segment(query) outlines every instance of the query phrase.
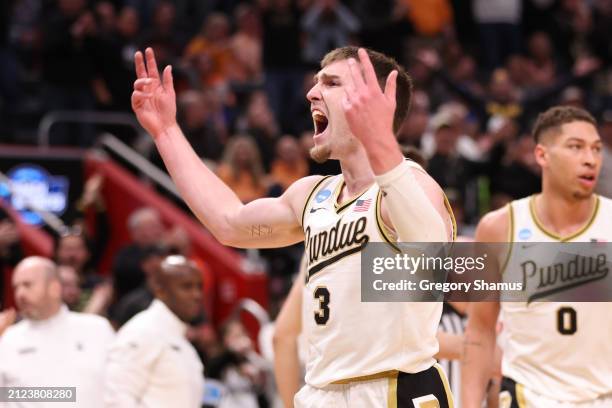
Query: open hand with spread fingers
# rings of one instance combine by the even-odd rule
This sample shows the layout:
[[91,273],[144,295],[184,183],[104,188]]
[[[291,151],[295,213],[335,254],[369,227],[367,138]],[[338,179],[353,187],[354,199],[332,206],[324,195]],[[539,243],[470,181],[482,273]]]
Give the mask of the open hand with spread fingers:
[[134,89],[131,100],[132,107],[141,125],[155,138],[160,135],[168,129],[176,125],[176,97],[173,85],[172,69],[171,66],[166,66],[161,77],[158,69],[153,50],[150,48],[146,48],[144,57],[142,52],[138,51],[135,55],[135,67],[137,78],[134,83]]
[[387,77],[384,92],[379,84],[373,65],[365,49],[361,48],[358,52],[359,63],[351,57],[348,61],[352,82],[346,86],[342,104],[350,130],[362,143],[366,150],[373,170],[375,174],[382,174],[398,165],[404,160],[393,132],[393,124],[396,105],[396,84],[398,72],[394,69]]

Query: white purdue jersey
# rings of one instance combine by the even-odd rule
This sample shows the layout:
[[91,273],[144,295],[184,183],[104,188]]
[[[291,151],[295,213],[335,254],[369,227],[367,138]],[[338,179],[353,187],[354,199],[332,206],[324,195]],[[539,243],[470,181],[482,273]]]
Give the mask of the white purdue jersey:
[[315,387],[323,387],[331,383],[395,370],[412,373],[428,369],[435,363],[433,356],[439,350],[436,335],[442,309],[442,303],[408,303],[404,302],[374,303],[362,303],[361,298],[361,251],[368,242],[389,242],[393,240],[382,222],[379,211],[381,195],[377,183],[355,198],[339,206],[337,200],[344,183],[342,175],[325,178],[314,188],[305,205],[302,224],[304,229],[307,264],[305,285],[303,295],[303,329],[307,350],[306,383]]
[[[612,391],[612,303],[544,302],[501,302],[501,317],[503,327],[500,339],[503,355],[502,373],[526,388],[554,400],[568,402],[578,402],[594,400]],[[518,242],[589,242],[612,241],[612,200],[597,196],[597,202],[591,219],[581,231],[563,239],[546,230],[538,220],[534,210],[535,195],[515,201],[510,204],[511,233],[515,248]],[[517,251],[513,250],[508,263],[508,268],[513,268],[513,273],[518,270]]]

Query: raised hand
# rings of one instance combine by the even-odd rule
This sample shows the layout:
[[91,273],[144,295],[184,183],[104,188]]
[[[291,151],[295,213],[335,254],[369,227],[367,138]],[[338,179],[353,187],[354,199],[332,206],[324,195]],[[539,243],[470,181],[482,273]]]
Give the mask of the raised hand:
[[387,77],[384,92],[380,86],[374,68],[365,50],[360,48],[358,52],[360,64],[353,58],[348,60],[352,83],[345,86],[345,96],[342,102],[342,106],[350,129],[353,135],[361,141],[367,152],[373,169],[376,175],[391,169],[401,162],[402,156],[393,132],[393,123],[396,106],[396,83],[398,72],[394,69]]
[[173,85],[172,69],[170,65],[164,68],[161,79],[157,66],[154,53],[150,47],[145,50],[145,57],[139,50],[135,55],[135,66],[137,78],[134,84],[134,89],[131,100],[132,107],[141,125],[155,138],[161,135],[168,129],[176,125],[176,97]]

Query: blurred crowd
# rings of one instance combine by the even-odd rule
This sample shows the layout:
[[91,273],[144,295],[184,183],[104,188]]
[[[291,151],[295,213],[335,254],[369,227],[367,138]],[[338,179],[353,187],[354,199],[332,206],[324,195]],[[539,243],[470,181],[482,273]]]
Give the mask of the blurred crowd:
[[[339,172],[336,163],[316,164],[308,156],[313,125],[305,93],[312,85],[318,62],[330,48],[359,43],[387,53],[403,64],[414,79],[415,91],[411,112],[397,137],[405,147],[414,147],[426,159],[430,173],[443,186],[455,209],[460,226],[468,231],[484,211],[536,191],[539,177],[530,153],[529,127],[539,111],[555,103],[584,106],[606,123],[612,110],[612,0],[438,0],[434,1],[400,0],[370,1],[354,0],[209,0],[11,0],[2,2],[0,48],[0,139],[4,142],[27,142],[34,118],[54,110],[88,110],[130,112],[134,50],[153,47],[161,66],[173,64],[177,91],[179,123],[196,151],[245,202],[264,196],[278,196],[290,183],[304,175]],[[52,126],[51,144],[89,146],[94,143],[97,128],[87,124]],[[126,143],[135,142],[129,131],[114,129]],[[159,156],[153,151],[149,159],[163,167]]]
[[[540,174],[532,154],[534,143],[529,130],[537,114],[553,104],[568,104],[586,108],[598,118],[605,147],[600,192],[612,197],[612,0],[251,0],[3,0],[0,5],[0,143],[35,143],[36,126],[43,115],[53,110],[130,112],[134,51],[152,46],[161,66],[172,64],[176,87],[179,123],[198,155],[246,202],[265,196],[279,196],[293,181],[310,174],[335,174],[340,171],[336,162],[318,164],[309,158],[313,125],[307,95],[320,60],[330,49],[351,44],[364,45],[393,56],[406,67],[415,82],[411,110],[397,136],[407,155],[423,163],[447,194],[457,219],[460,234],[471,236],[473,227],[483,213],[540,190]],[[85,185],[83,197],[74,208],[94,210],[98,217],[95,235],[77,221],[56,239],[55,254],[64,303],[72,310],[103,314],[118,328],[151,305],[156,297],[154,286],[164,258],[179,254],[195,264],[206,285],[206,261],[193,257],[186,234],[179,229],[165,230],[155,209],[141,208],[126,221],[133,241],[116,253],[109,281],[96,269],[109,234],[99,191],[102,180],[94,177]],[[202,309],[192,320],[186,333],[210,376],[236,391],[236,406],[265,406],[269,383],[264,366],[239,321],[229,321],[218,334]],[[97,131],[111,131],[128,144],[136,145],[135,134],[120,128],[102,129],[88,124],[56,124],[51,132],[51,144],[84,147],[94,146]],[[283,297],[289,286],[288,277],[297,270],[302,249],[298,246],[287,249],[261,251],[271,277],[271,296]],[[8,216],[0,211],[0,269],[22,259],[18,235]],[[142,153],[163,169],[160,157],[153,151]]]

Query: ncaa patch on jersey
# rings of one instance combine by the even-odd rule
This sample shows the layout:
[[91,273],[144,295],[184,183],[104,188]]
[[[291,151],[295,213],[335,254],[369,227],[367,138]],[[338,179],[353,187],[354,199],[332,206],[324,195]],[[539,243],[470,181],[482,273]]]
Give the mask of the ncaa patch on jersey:
[[528,228],[524,228],[520,230],[518,236],[520,240],[527,240],[531,238],[533,234],[531,230]]
[[332,193],[331,194],[331,190],[327,189],[326,189],[319,191],[315,198],[316,203],[320,203],[324,201],[330,197]]

